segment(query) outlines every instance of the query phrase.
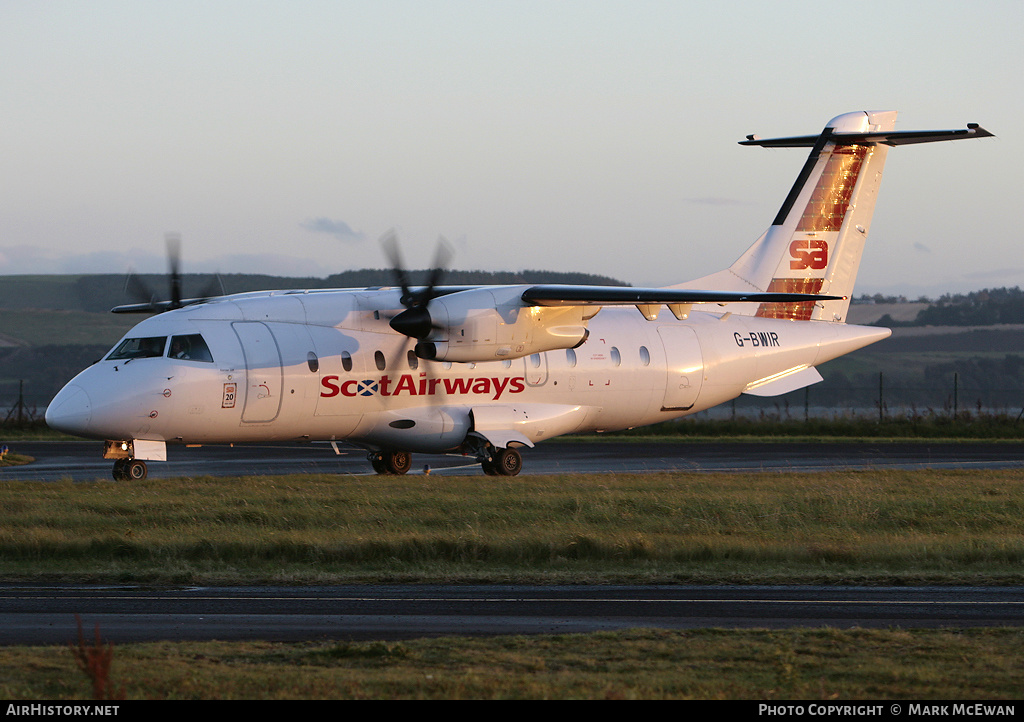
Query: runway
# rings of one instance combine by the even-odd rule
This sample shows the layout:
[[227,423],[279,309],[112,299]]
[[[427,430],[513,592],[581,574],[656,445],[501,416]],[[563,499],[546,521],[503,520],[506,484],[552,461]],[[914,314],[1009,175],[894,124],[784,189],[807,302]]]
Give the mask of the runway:
[[700,628],[952,628],[1024,625],[1024,588],[929,588],[672,586],[368,585],[317,587],[191,587],[158,590],[131,586],[5,585],[0,588],[0,644],[64,644],[77,638],[76,613],[89,640],[98,624],[104,639],[115,644],[164,640],[265,640],[291,642],[315,640],[396,640],[428,636],[518,634],[564,634],[644,628],[677,629]]
[[[968,469],[1018,468],[1024,466],[1024,443],[863,442],[839,443],[780,442],[776,443],[647,441],[549,441],[523,451],[524,474],[607,473],[639,473],[661,471],[734,472],[771,471],[827,471],[875,468],[945,468]],[[373,474],[362,450],[338,446],[338,455],[330,444],[285,443],[257,445],[186,447],[168,446],[168,462],[149,462],[149,478],[269,475],[312,473],[343,474]],[[76,441],[7,442],[11,449],[37,459],[30,465],[0,468],[0,480],[74,481],[111,480],[112,461],[102,459],[102,442]],[[412,474],[423,473],[426,466],[433,475],[481,475],[480,466],[470,458],[459,456],[414,455]]]

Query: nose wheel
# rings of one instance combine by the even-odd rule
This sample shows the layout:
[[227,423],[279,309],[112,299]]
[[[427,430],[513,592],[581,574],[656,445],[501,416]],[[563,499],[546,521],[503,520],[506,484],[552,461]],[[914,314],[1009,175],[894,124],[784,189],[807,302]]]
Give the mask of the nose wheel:
[[114,464],[112,474],[113,478],[118,481],[141,480],[146,478],[148,474],[148,468],[145,462],[139,459],[117,459]]

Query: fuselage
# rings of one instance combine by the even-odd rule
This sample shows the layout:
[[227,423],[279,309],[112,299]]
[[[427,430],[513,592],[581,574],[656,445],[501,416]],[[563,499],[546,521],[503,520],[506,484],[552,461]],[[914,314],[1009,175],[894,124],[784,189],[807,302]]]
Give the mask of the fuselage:
[[367,446],[436,453],[459,448],[474,430],[486,438],[506,432],[524,445],[571,432],[613,430],[646,425],[701,411],[887,336],[887,330],[823,322],[796,321],[696,311],[681,321],[667,313],[651,321],[633,307],[607,307],[590,320],[587,340],[578,347],[478,363],[424,361],[413,354],[413,341],[388,327],[388,319],[402,310],[398,289],[247,293],[160,314],[140,322],[106,357],[76,376],[49,406],[47,424],[86,438],[147,440],[192,444],[287,440],[346,440]]

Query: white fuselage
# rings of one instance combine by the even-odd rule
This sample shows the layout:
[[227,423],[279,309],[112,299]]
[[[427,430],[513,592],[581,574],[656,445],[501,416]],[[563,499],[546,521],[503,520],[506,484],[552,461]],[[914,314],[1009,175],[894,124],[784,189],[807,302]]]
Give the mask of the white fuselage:
[[[279,440],[348,440],[369,446],[435,452],[459,448],[469,432],[514,434],[511,440],[531,444],[564,433],[620,429],[650,424],[703,410],[882,338],[889,331],[822,322],[793,321],[697,311],[680,321],[668,313],[649,321],[635,307],[607,307],[589,321],[589,338],[576,349],[557,350],[513,359],[473,363],[426,362],[412,354],[413,341],[389,328],[387,319],[401,310],[397,289],[245,294],[162,314],[140,322],[125,338],[155,338],[166,344],[163,356],[102,360],[82,372],[54,400],[46,417],[51,425],[82,436],[105,439],[136,439],[191,444]],[[206,341],[213,361],[170,358],[170,338],[198,334]]]

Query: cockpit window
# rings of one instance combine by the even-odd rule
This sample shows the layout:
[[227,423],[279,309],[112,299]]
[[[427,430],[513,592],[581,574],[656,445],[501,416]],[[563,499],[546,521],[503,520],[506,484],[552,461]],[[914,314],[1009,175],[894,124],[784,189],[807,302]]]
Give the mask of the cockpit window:
[[172,336],[168,354],[170,358],[208,362],[213,363],[212,355],[205,341],[201,335],[197,334],[192,335]]
[[126,339],[114,349],[106,360],[125,360],[141,358],[159,357],[163,355],[166,341],[166,337],[148,337],[146,338],[132,338]]

